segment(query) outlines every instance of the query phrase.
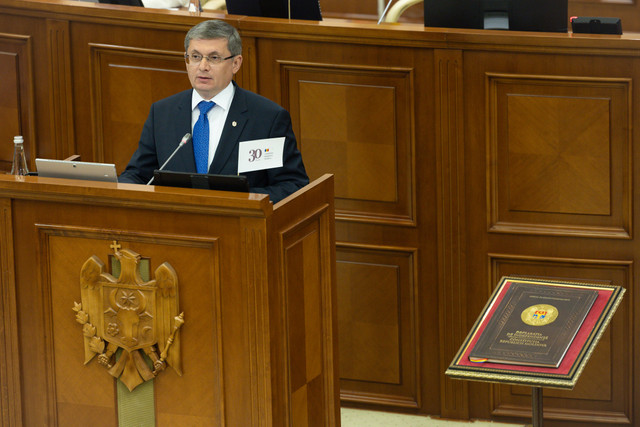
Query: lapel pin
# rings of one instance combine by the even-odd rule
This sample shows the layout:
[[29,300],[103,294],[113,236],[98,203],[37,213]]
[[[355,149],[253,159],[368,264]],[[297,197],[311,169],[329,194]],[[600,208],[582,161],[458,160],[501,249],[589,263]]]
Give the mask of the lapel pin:
[[237,126],[237,122],[235,121],[233,121],[232,124],[233,127],[236,127]]

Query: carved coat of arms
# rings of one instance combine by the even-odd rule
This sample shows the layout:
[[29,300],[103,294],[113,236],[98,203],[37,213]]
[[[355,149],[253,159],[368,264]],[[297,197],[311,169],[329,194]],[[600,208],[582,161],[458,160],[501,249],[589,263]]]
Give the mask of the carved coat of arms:
[[144,282],[140,275],[138,267],[141,256],[130,250],[124,249],[116,252],[121,268],[120,276],[116,278],[106,272],[104,263],[96,256],[90,257],[81,268],[81,303],[75,303],[76,321],[83,325],[85,357],[84,364],[88,363],[98,354],[98,362],[106,368],[110,374],[119,379],[131,390],[156,376],[168,365],[182,376],[179,335],[178,331],[184,322],[184,317],[178,308],[178,285],[177,274],[166,261],[155,270],[155,280]]

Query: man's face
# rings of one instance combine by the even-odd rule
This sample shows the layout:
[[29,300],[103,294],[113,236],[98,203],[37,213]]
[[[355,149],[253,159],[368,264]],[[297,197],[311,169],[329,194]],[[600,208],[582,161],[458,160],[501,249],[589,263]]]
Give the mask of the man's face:
[[[203,58],[199,63],[191,60],[186,64],[189,79],[193,87],[203,98],[208,100],[212,98],[229,85],[236,72],[238,71],[242,62],[242,55],[231,58],[216,64],[211,62],[207,58]],[[194,39],[190,41],[187,53],[188,55],[197,54],[208,57],[216,56],[226,58],[232,55],[228,49],[228,43],[226,39]]]

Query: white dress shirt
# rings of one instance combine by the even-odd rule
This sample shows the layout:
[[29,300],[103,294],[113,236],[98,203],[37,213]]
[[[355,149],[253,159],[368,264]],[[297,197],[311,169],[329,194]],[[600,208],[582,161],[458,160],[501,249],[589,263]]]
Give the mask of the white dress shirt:
[[192,90],[192,107],[191,128],[193,134],[193,128],[198,119],[200,112],[198,105],[201,101],[213,101],[216,105],[208,111],[207,116],[209,123],[209,140],[208,163],[208,167],[210,167],[220,140],[224,124],[228,115],[229,109],[235,92],[235,88],[231,82],[227,87],[211,99],[206,100],[200,96],[196,90]]

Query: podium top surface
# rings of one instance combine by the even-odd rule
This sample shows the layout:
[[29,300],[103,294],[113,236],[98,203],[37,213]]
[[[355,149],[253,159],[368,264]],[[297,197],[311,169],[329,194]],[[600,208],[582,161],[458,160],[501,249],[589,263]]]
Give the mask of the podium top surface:
[[0,197],[15,199],[42,200],[52,200],[100,206],[118,205],[116,206],[131,205],[139,208],[158,209],[170,209],[215,214],[231,213],[246,216],[270,216],[273,210],[273,205],[266,194],[232,192],[133,184],[103,182],[28,176],[23,177],[4,174],[0,174]]

